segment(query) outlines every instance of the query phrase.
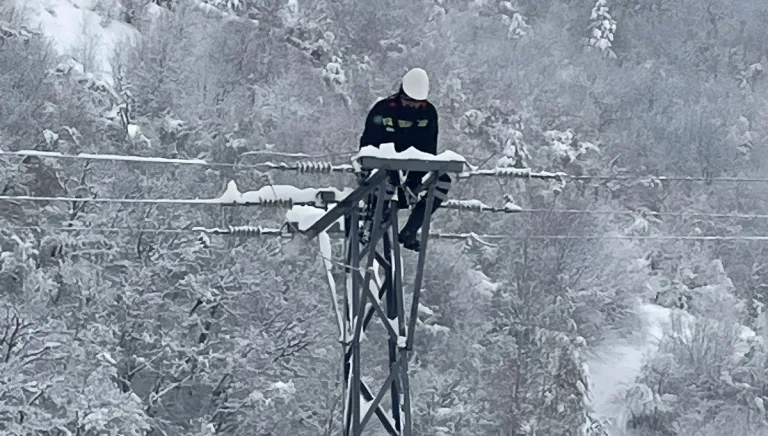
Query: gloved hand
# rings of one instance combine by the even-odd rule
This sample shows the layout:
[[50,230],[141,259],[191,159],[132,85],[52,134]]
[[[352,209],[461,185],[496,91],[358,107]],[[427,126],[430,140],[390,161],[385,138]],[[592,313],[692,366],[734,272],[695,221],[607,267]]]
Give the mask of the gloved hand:
[[368,169],[361,169],[361,171],[357,174],[358,184],[360,184],[370,176],[372,172],[372,170]]
[[409,194],[406,193],[403,187],[398,187],[397,190],[397,195],[398,209],[407,209],[409,206]]

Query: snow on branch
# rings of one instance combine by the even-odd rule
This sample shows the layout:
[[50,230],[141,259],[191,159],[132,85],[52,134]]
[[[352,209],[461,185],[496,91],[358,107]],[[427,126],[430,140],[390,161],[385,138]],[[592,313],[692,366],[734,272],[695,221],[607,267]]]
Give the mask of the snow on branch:
[[[245,17],[241,17],[231,12],[226,11],[206,2],[199,0],[188,0],[188,3],[195,9],[201,12],[208,17],[221,19],[226,22],[232,22],[249,23],[258,27],[259,23],[256,19]],[[222,2],[214,1],[215,5]]]
[[0,43],[7,39],[18,39],[24,42],[28,41],[32,36],[38,36],[41,34],[39,32],[33,31],[24,26],[18,29],[12,27],[8,22],[0,20]]
[[591,34],[588,40],[588,45],[599,50],[608,57],[616,59],[616,55],[612,48],[614,37],[617,27],[617,23],[610,13],[606,0],[597,0],[596,4],[592,10],[590,27],[591,29]]

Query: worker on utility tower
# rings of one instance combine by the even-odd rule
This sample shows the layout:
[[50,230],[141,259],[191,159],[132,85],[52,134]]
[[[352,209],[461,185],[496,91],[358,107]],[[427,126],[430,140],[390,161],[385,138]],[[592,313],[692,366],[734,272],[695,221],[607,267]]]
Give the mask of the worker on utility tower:
[[[413,68],[404,75],[398,92],[377,102],[368,113],[360,140],[360,148],[367,146],[377,147],[385,143],[394,143],[396,152],[401,152],[411,147],[432,155],[437,155],[438,129],[438,115],[436,109],[427,99],[429,91],[429,77],[425,70],[418,68]],[[420,245],[417,235],[425,217],[426,195],[415,206],[405,225],[399,234],[399,240],[407,250],[419,251]],[[446,200],[451,184],[451,178],[447,173],[439,174],[431,215]],[[403,188],[413,191],[420,185],[426,172],[412,172],[408,173]]]

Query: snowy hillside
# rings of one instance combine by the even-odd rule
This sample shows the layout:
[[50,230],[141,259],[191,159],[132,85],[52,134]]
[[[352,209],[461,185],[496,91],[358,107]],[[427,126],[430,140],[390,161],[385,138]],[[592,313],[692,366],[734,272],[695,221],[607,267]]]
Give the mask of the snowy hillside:
[[652,304],[645,304],[640,306],[639,313],[645,327],[640,338],[631,341],[627,340],[619,340],[605,345],[594,351],[594,355],[589,362],[593,384],[594,407],[598,417],[614,424],[609,426],[612,436],[621,436],[625,433],[620,429],[624,410],[622,395],[634,383],[647,359],[654,354],[664,334],[664,330],[668,327],[672,310]]
[[112,68],[116,51],[121,43],[140,37],[135,28],[121,21],[125,13],[119,2],[105,2],[97,0],[15,0],[18,8],[28,18],[31,29],[40,30],[53,42],[55,48],[61,55],[70,57],[82,66],[85,73],[91,73],[95,78],[111,83],[112,79]]
[[[144,436],[342,435],[354,386],[389,387],[388,371],[407,368],[408,375],[389,379],[410,403],[412,434],[438,436],[768,436],[768,319],[768,152],[768,57],[765,27],[766,0],[721,1],[391,0],[0,0],[0,436],[113,434]],[[426,257],[402,249],[403,280],[384,280],[386,268],[375,268],[362,312],[345,303],[353,282],[371,271],[350,266],[341,232],[320,233],[320,244],[295,235],[334,205],[317,201],[318,189],[344,195],[359,186],[353,163],[363,131],[405,133],[439,128],[437,154],[453,149],[471,168],[451,175],[450,190],[434,216]],[[394,97],[378,115],[371,106],[400,91],[406,72],[418,66],[429,74],[429,106]],[[402,285],[408,309],[420,282],[419,303],[393,323],[392,298],[374,304],[385,283]],[[377,408],[365,397],[360,405],[374,411],[363,434],[387,434],[393,400],[388,394]],[[360,311],[360,359],[344,339]],[[404,334],[409,364],[400,366]],[[351,369],[361,369],[360,383],[351,384]],[[410,143],[432,142],[432,133]]]
[[[627,404],[626,397],[628,389],[632,388],[640,375],[644,365],[657,354],[660,341],[667,335],[678,335],[685,342],[692,343],[692,325],[697,322],[695,318],[684,311],[666,308],[653,304],[646,303],[639,306],[638,313],[645,327],[639,337],[611,341],[594,350],[589,362],[593,385],[594,408],[599,418],[605,421],[612,436],[628,436],[632,433],[625,432],[631,406]],[[750,342],[755,336],[755,332],[748,328],[742,326],[737,328],[738,336],[732,359],[738,361],[743,358],[748,351]],[[674,317],[680,320],[676,330],[683,332],[676,333],[671,330],[671,323]]]

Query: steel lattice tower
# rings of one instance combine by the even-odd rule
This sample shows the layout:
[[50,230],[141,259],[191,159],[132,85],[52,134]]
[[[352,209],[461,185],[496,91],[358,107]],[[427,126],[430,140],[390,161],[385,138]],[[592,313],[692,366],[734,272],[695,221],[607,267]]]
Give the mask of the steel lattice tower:
[[[359,157],[361,168],[373,170],[371,175],[361,182],[360,186],[314,223],[305,233],[310,240],[344,216],[346,227],[345,247],[347,286],[344,299],[347,329],[343,334],[345,390],[344,421],[344,436],[360,436],[374,414],[389,434],[395,436],[413,436],[413,428],[407,359],[412,351],[430,227],[430,214],[426,212],[421,231],[421,244],[412,289],[413,296],[410,307],[406,311],[403,286],[403,268],[398,240],[398,202],[394,195],[395,189],[390,180],[394,171],[419,171],[428,173],[423,184],[414,192],[426,194],[426,210],[431,212],[438,175],[442,173],[463,171],[463,162],[455,161],[387,159],[372,157]],[[361,379],[361,338],[374,318],[378,316],[386,330],[388,338],[389,374],[381,386],[370,387]],[[368,243],[361,246],[358,230],[361,224],[372,226]],[[377,290],[372,289],[374,268],[384,269],[384,275]],[[373,213],[371,219],[361,219],[361,202]],[[390,400],[388,407],[384,405],[384,398],[389,394]]]

